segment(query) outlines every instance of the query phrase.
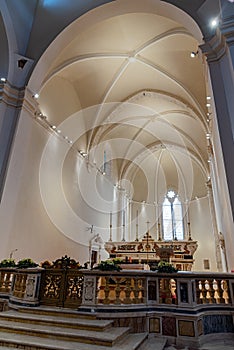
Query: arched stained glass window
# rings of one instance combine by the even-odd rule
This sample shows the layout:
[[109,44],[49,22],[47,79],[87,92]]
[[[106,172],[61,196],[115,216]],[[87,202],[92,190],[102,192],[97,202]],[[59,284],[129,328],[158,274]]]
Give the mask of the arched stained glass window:
[[183,240],[184,238],[183,215],[182,205],[179,199],[178,200],[178,196],[174,191],[170,190],[169,190],[166,195],[165,199],[163,203],[162,213],[163,225],[163,239],[166,240]]

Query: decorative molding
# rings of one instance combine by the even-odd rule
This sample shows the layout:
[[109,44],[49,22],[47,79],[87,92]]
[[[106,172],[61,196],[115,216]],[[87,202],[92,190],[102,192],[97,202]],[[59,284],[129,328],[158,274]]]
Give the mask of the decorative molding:
[[199,46],[203,53],[204,54],[206,55],[208,63],[218,61],[226,54],[227,47],[225,37],[226,36],[222,35],[221,31],[217,29],[216,34],[209,40],[205,42],[206,43]]
[[22,107],[24,99],[25,91],[25,87],[18,88],[12,85],[8,82],[6,82],[0,84],[0,103],[3,103],[10,107],[13,107],[19,109]]
[[30,112],[28,113],[34,117],[35,117],[35,114],[40,112],[39,109],[39,105],[37,99],[36,100],[33,96],[33,93],[27,88],[26,87],[25,92],[24,99],[22,107],[25,111]]
[[229,45],[233,45],[234,43],[234,15],[232,15],[226,19],[225,18],[225,22],[224,20],[220,29],[222,33],[226,39],[227,44]]

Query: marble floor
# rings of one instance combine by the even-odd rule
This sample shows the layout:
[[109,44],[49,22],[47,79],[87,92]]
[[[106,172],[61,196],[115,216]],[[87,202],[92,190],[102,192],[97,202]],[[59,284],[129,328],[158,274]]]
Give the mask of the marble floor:
[[170,345],[166,345],[166,340],[162,338],[150,337],[140,346],[139,350],[234,350],[234,340],[232,339],[214,340],[210,341],[205,344],[204,344],[198,349],[193,347],[185,346]]
[[[234,341],[232,340],[225,340],[225,339],[221,341],[213,341],[205,344],[200,347],[199,350],[234,350]],[[177,347],[172,345],[164,347],[164,350],[193,350],[193,348],[187,347]]]

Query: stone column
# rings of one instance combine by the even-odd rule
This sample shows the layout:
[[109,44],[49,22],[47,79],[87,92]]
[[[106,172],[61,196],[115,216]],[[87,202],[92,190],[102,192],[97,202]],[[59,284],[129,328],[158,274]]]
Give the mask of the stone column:
[[207,187],[207,191],[209,202],[210,211],[211,215],[211,220],[214,238],[215,240],[215,250],[216,256],[217,270],[220,272],[225,271],[226,273],[226,266],[222,267],[222,262],[220,248],[219,235],[217,225],[215,209],[214,204],[213,194],[212,189],[212,185],[210,180],[206,182]]
[[17,125],[23,102],[24,98],[25,90],[24,88],[17,88],[11,85],[7,82],[2,82],[0,85],[0,151],[1,149],[0,156],[0,201],[2,196],[7,170],[8,163],[11,150],[11,146],[14,138],[15,132]]

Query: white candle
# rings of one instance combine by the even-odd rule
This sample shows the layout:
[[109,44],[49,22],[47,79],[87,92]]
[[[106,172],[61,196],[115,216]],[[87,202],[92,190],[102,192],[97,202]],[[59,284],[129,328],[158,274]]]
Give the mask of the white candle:
[[123,226],[125,226],[125,210],[123,210]]
[[110,212],[110,226],[112,226],[112,212]]

